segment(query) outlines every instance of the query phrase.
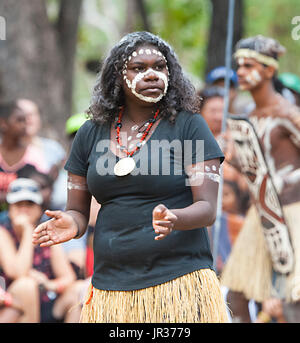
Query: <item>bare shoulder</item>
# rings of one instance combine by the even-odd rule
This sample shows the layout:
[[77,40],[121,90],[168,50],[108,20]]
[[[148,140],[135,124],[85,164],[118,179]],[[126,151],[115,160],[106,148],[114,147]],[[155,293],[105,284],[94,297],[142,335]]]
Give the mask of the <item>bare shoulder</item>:
[[280,101],[281,102],[279,102],[273,106],[271,108],[269,115],[273,117],[277,117],[287,119],[292,121],[300,117],[300,108],[295,105],[291,103],[286,99],[282,97]]
[[253,117],[258,117],[260,118],[265,117],[270,117],[276,119],[284,119],[292,123],[295,128],[299,130],[300,130],[300,108],[293,104],[288,101],[288,100],[281,96],[278,96],[279,99],[280,100],[270,106],[258,110],[256,109],[251,112],[249,116],[250,118]]

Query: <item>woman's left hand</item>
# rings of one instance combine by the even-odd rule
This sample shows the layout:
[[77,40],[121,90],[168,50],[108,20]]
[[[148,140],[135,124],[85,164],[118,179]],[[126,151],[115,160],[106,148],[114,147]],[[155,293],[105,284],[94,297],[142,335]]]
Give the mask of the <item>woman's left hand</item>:
[[175,214],[164,205],[162,204],[158,204],[154,209],[152,214],[153,216],[153,227],[155,231],[155,232],[158,236],[155,237],[155,240],[161,240],[171,233],[174,227],[177,217]]

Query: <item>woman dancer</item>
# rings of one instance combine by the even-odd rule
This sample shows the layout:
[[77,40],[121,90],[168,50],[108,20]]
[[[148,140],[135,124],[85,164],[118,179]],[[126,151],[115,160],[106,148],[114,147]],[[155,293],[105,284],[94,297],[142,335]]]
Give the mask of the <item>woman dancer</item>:
[[147,32],[136,32],[127,35],[112,49],[101,70],[89,111],[91,118],[78,130],[65,168],[69,171],[68,190],[68,203],[66,212],[54,211],[46,212],[52,219],[36,228],[33,237],[34,243],[48,246],[82,236],[87,227],[91,194],[101,203],[94,234],[94,272],[81,317],[82,322],[227,322],[226,309],[214,270],[206,227],[215,221],[220,164],[224,157],[210,130],[201,115],[197,114],[197,96],[194,88],[186,78],[171,47],[159,37]]

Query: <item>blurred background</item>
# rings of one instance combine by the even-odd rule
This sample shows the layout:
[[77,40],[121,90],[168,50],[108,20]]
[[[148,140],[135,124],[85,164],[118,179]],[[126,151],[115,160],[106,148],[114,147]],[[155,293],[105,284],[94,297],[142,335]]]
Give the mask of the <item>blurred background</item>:
[[[57,139],[63,142],[65,138],[64,126],[67,118],[75,113],[85,111],[88,106],[97,71],[110,48],[127,32],[138,30],[147,30],[159,35],[173,46],[183,67],[198,89],[203,83],[207,72],[217,66],[224,65],[228,6],[228,0],[51,0],[0,0],[0,16],[4,18],[6,23],[6,39],[0,41],[0,74],[1,98],[7,100],[11,98],[24,97],[34,100],[40,106],[44,135]],[[277,0],[236,0],[234,42],[243,37],[260,34],[277,38],[287,49],[287,53],[280,61],[280,72],[291,72],[300,75],[300,65],[299,61],[300,41],[292,39],[292,30],[297,28],[292,23],[293,18],[300,14],[300,0],[281,1]]]
[[[9,205],[6,200],[10,185],[16,179],[28,178],[34,180],[41,192],[43,203],[35,203],[39,208],[39,219],[27,213],[31,231],[39,222],[49,219],[41,214],[43,209],[64,210],[67,202],[67,172],[63,168],[71,144],[76,132],[87,118],[81,114],[88,109],[98,71],[109,50],[128,32],[146,30],[158,35],[168,42],[175,49],[181,65],[203,98],[201,112],[216,138],[222,143],[221,131],[224,103],[224,75],[209,73],[217,67],[225,65],[225,53],[229,0],[0,0],[0,101],[4,103],[0,109],[0,228],[5,227],[12,235],[14,229],[23,240],[23,231],[28,227],[20,215],[20,210],[8,213],[14,206]],[[100,205],[92,200],[91,217],[86,235],[80,239],[67,242],[63,245],[64,251],[76,275],[72,274],[66,262],[65,285],[61,285],[61,275],[50,275],[47,268],[51,255],[36,249],[33,262],[20,259],[18,268],[10,268],[13,254],[2,252],[0,264],[0,322],[18,322],[25,308],[26,316],[33,308],[31,298],[36,299],[37,288],[28,292],[19,274],[34,270],[30,277],[39,283],[40,303],[36,302],[36,313],[31,316],[31,321],[54,322],[75,322],[79,320],[79,302],[86,289],[93,271],[93,230]],[[286,49],[286,54],[281,57],[276,89],[295,104],[300,105],[300,0],[235,0],[233,47],[242,38],[260,34],[277,39]],[[210,231],[211,242],[220,242],[215,250],[217,270],[221,272],[237,236],[244,223],[246,213],[250,205],[248,189],[244,179],[228,163],[224,173],[224,181],[220,238],[215,239],[213,226]],[[235,114],[249,113],[255,105],[248,92],[239,91],[236,74],[232,71],[230,87],[230,113]],[[245,322],[255,321],[259,309],[252,300],[243,302],[249,310]],[[63,293],[68,299],[60,311],[51,311]],[[282,83],[280,88],[277,84],[282,73],[292,73]],[[22,247],[32,251],[31,238]],[[8,101],[19,99],[17,106],[7,105]],[[0,241],[3,251],[11,246]],[[219,87],[212,87],[204,92],[208,83]],[[22,296],[21,304],[13,303]],[[14,279],[8,284],[7,275]],[[32,206],[30,198],[18,201],[27,201]],[[299,307],[293,313],[299,315]],[[9,273],[4,273],[4,264]],[[75,306],[77,311],[68,311]],[[283,319],[278,315],[277,322]],[[12,116],[15,120],[9,121]]]

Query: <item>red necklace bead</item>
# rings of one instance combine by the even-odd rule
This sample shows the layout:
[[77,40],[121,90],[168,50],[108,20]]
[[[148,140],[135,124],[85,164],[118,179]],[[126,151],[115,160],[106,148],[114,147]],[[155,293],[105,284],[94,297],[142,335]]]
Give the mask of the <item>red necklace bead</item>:
[[[116,138],[119,145],[122,146],[122,143],[120,137],[120,132],[122,125],[122,119],[124,108],[125,107],[122,107],[119,113],[118,121],[117,122],[115,127],[116,127],[117,136]],[[144,141],[156,120],[160,110],[158,109],[155,114],[153,118],[151,119],[149,124],[143,135],[140,140],[139,143],[142,143]],[[140,144],[140,146],[137,146],[131,151],[130,152],[125,149],[123,150],[127,155],[128,156],[132,157],[134,153],[138,150],[139,150],[142,145]]]

